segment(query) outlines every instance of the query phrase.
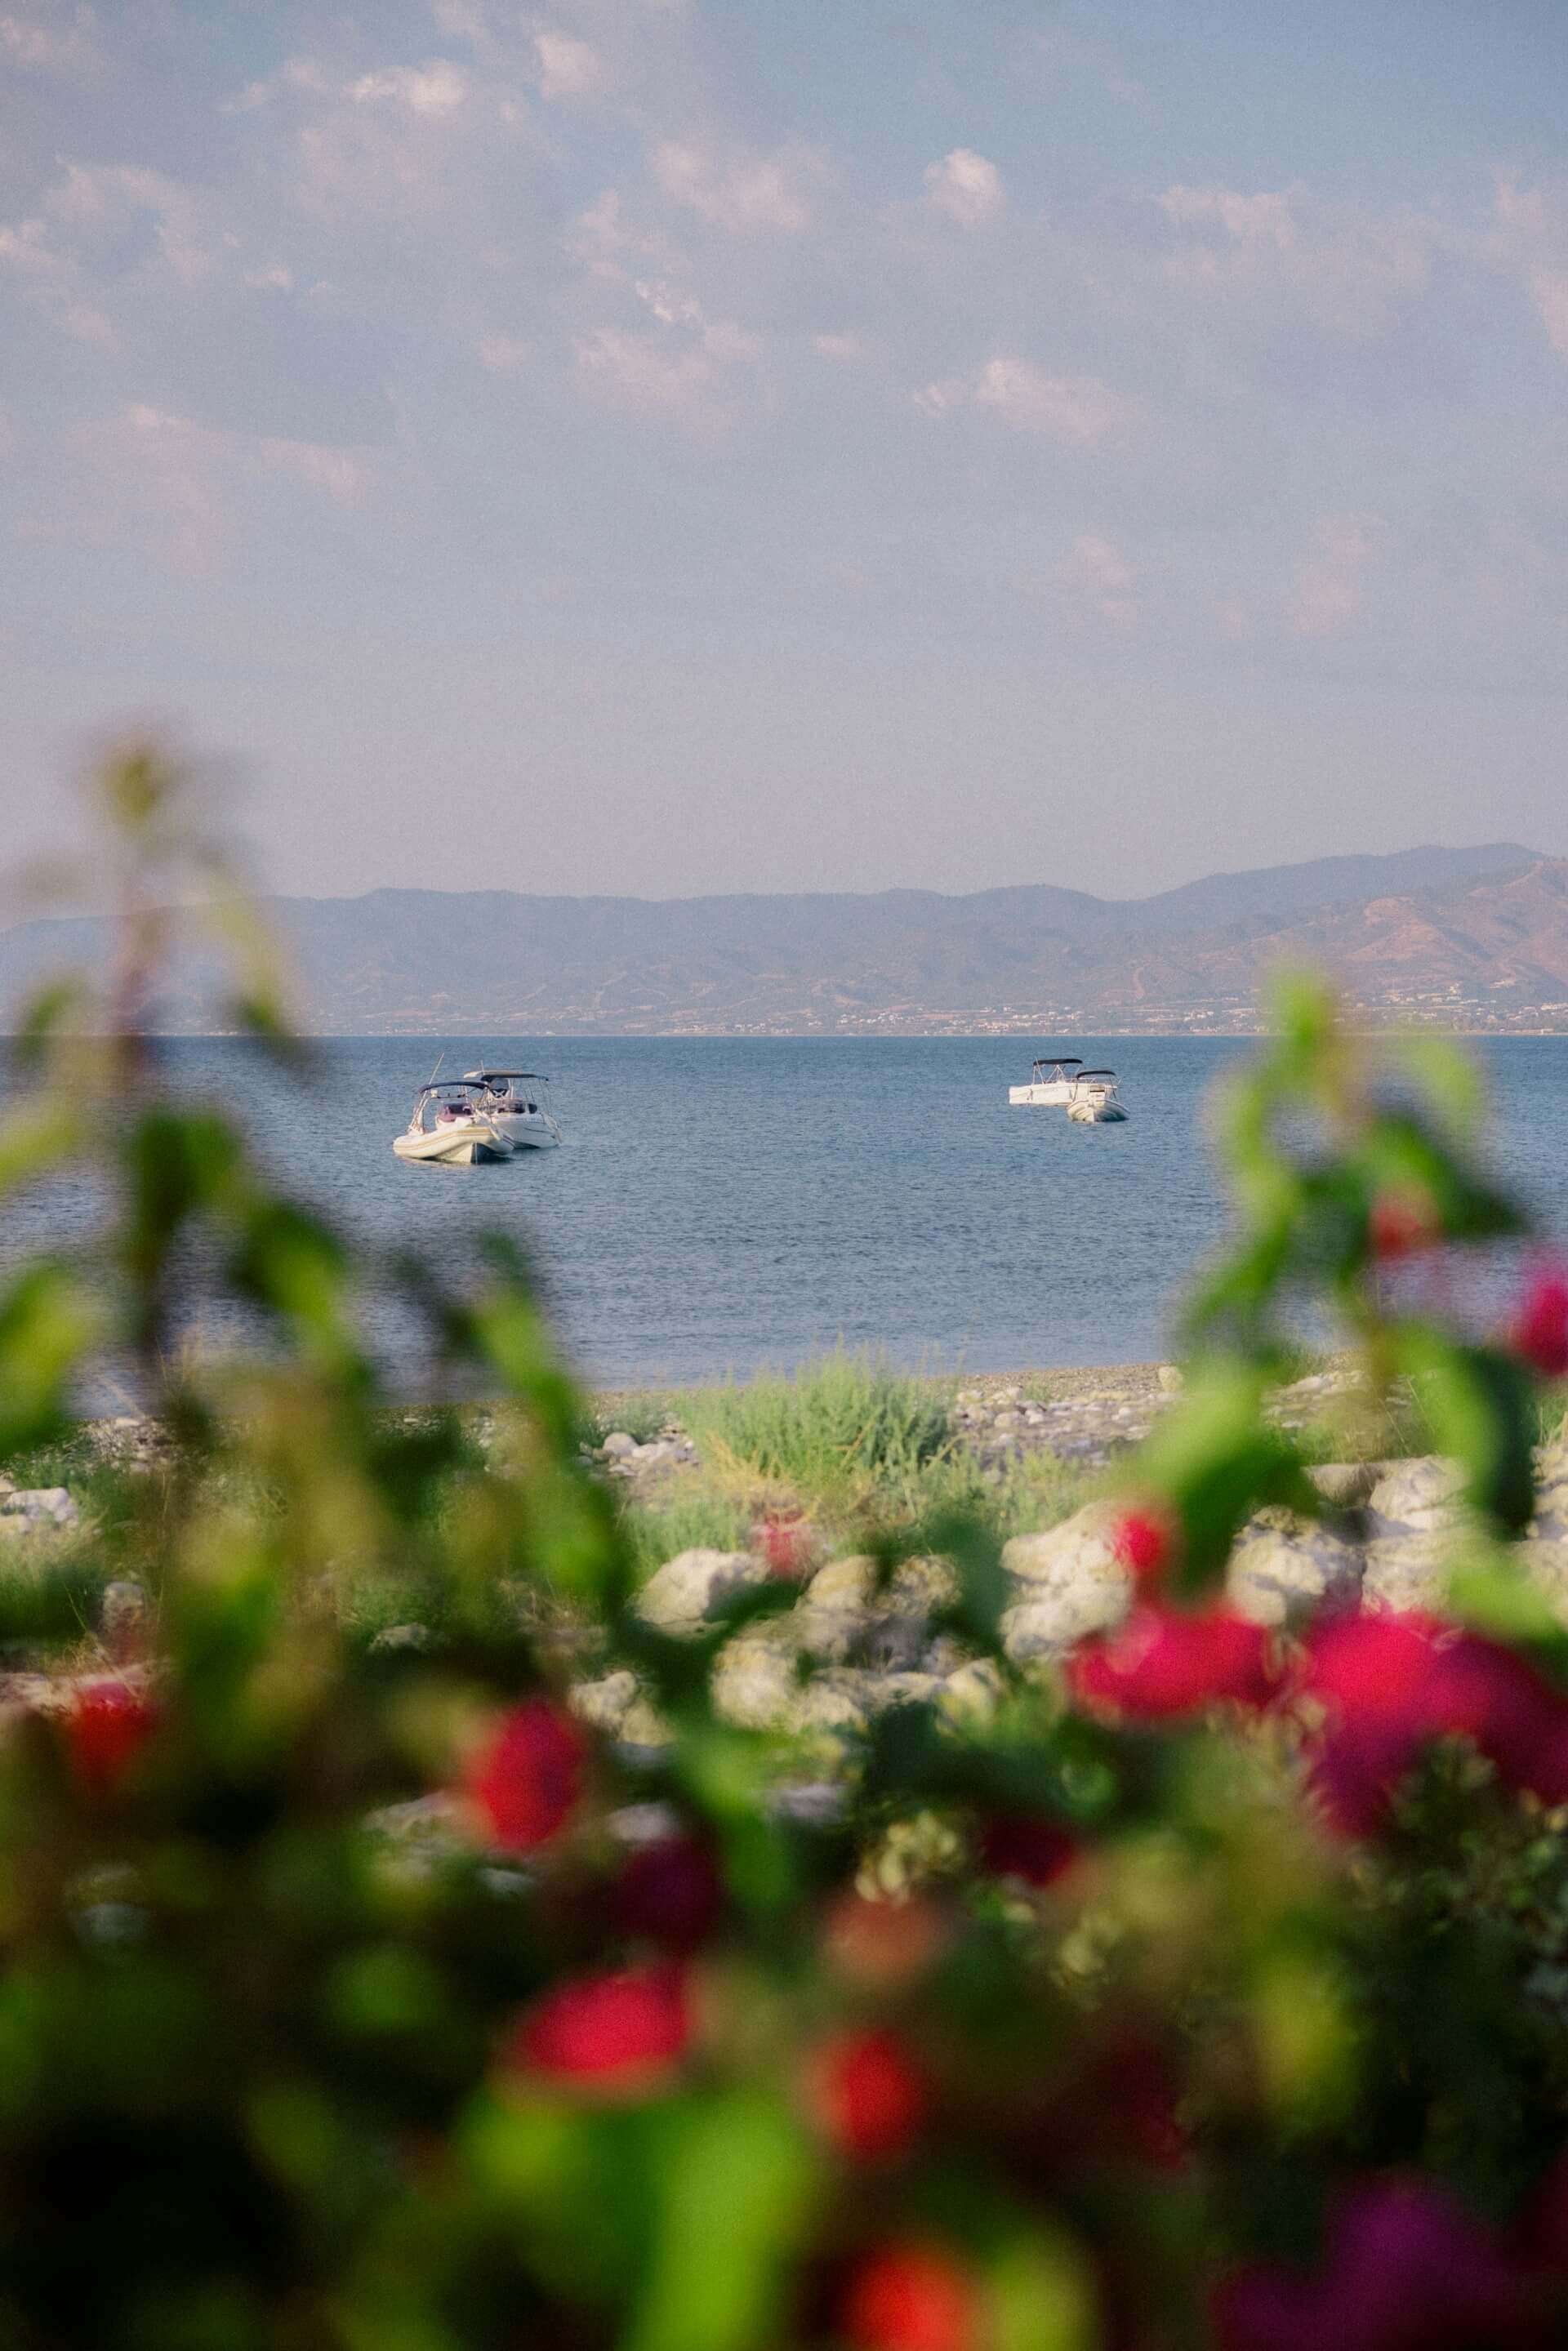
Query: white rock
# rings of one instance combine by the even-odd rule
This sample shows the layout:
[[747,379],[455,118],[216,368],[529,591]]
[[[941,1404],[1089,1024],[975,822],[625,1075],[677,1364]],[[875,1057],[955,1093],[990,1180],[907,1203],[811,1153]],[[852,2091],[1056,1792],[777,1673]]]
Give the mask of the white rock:
[[983,1725],[993,1717],[1001,1697],[1003,1685],[999,1669],[990,1658],[973,1659],[942,1679],[938,1702],[942,1715],[959,1725]]
[[1458,1464],[1437,1457],[1421,1457],[1389,1464],[1370,1492],[1367,1504],[1369,1530],[1375,1539],[1388,1538],[1403,1532],[1429,1532],[1456,1526],[1461,1520],[1464,1476]]
[[0,1499],[0,1517],[24,1521],[28,1527],[71,1526],[79,1523],[80,1514],[78,1504],[65,1487],[32,1489],[14,1489]]
[[1307,1478],[1329,1504],[1337,1509],[1359,1509],[1366,1503],[1376,1485],[1390,1473],[1393,1464],[1378,1461],[1323,1464],[1308,1468]]
[[721,1719],[742,1729],[789,1729],[795,1720],[802,1687],[798,1667],[798,1650],[787,1619],[774,1619],[747,1628],[722,1648],[713,1667],[712,1693],[715,1709]]
[[727,1552],[695,1547],[676,1555],[658,1569],[638,1596],[636,1606],[644,1620],[664,1633],[690,1635],[698,1632],[715,1609],[743,1587],[768,1580],[768,1563],[746,1552]]
[[630,1669],[621,1668],[593,1681],[578,1684],[568,1692],[568,1707],[582,1722],[613,1736],[620,1733],[638,1694],[637,1678]]
[[1056,1527],[1038,1534],[1014,1538],[1003,1547],[1002,1563],[1017,1589],[1018,1598],[1003,1615],[1001,1631],[1008,1655],[1018,1660],[1059,1655],[1089,1635],[1120,1624],[1131,1603],[1132,1581],[1113,1548],[1113,1531],[1123,1512],[1115,1503],[1090,1503]]
[[622,1458],[635,1453],[638,1449],[637,1442],[628,1432],[615,1431],[607,1436],[599,1448],[601,1457],[610,1459]]
[[1241,1530],[1226,1572],[1228,1595],[1238,1612],[1261,1625],[1279,1626],[1311,1613],[1321,1604],[1350,1603],[1360,1591],[1364,1559],[1359,1550],[1315,1522],[1279,1509],[1260,1512]]
[[1391,1610],[1442,1613],[1446,1605],[1449,1581],[1456,1561],[1456,1549],[1451,1530],[1433,1529],[1376,1539],[1366,1546],[1363,1584],[1364,1598]]

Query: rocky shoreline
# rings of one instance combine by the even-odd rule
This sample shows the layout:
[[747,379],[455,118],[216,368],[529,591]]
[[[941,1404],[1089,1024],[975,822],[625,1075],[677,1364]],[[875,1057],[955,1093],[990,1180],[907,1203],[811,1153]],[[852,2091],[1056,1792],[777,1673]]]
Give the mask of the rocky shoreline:
[[[909,1558],[886,1577],[869,1554],[839,1555],[808,1527],[781,1549],[760,1526],[746,1550],[679,1549],[653,1570],[637,1603],[648,1625],[675,1639],[702,1636],[737,1593],[781,1578],[799,1586],[791,1605],[745,1626],[717,1651],[713,1671],[717,1711],[735,1725],[843,1742],[897,1704],[926,1700],[953,1714],[990,1707],[1000,1691],[996,1667],[968,1651],[944,1620],[958,1593],[953,1566],[939,1557]],[[1330,1463],[1309,1471],[1322,1500],[1318,1516],[1262,1510],[1240,1531],[1225,1578],[1228,1604],[1255,1623],[1286,1632],[1325,1606],[1442,1611],[1454,1561],[1472,1536],[1455,1466],[1432,1455]],[[972,1452],[986,1474],[1034,1453],[1092,1469],[1108,1466],[1139,1442],[1181,1387],[1170,1367],[1143,1366],[1107,1388],[1082,1382],[1041,1396],[1024,1379],[974,1382],[952,1395],[951,1442]],[[1000,1629],[1006,1656],[1024,1671],[1056,1667],[1080,1641],[1115,1629],[1133,1606],[1133,1587],[1113,1540],[1121,1506],[1101,1497],[1040,1531],[1013,1536],[1000,1554],[1009,1589]],[[1568,1428],[1540,1451],[1537,1517],[1512,1556],[1555,1615],[1568,1624]],[[651,1439],[613,1429],[584,1453],[633,1500],[667,1497],[672,1482],[699,1467],[696,1443],[673,1420]],[[15,1564],[90,1532],[90,1520],[67,1487],[18,1489],[0,1479],[0,1547]],[[655,1753],[667,1737],[629,1667],[612,1659],[571,1691],[577,1711],[633,1752]],[[119,1583],[103,1594],[98,1625],[83,1628],[105,1663],[127,1656],[143,1623],[143,1594]],[[124,1468],[145,1470],[160,1448],[155,1428],[123,1417],[93,1430],[95,1451]],[[1279,1393],[1272,1409],[1295,1426],[1343,1395],[1346,1375],[1329,1369]],[[24,1670],[5,1676],[0,1697],[34,1706],[62,1703],[60,1680]],[[411,1625],[382,1635],[386,1642],[430,1637]]]

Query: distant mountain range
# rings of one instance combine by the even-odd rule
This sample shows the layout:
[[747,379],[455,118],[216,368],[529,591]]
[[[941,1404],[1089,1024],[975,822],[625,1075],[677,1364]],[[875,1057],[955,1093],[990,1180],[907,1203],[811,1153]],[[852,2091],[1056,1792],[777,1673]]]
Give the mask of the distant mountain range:
[[[315,1033],[527,1034],[1193,1030],[1254,1026],[1258,987],[1274,965],[1308,960],[1332,968],[1361,1008],[1465,1027],[1568,1028],[1568,863],[1510,842],[1331,859],[1210,877],[1145,899],[1121,902],[1042,883],[954,895],[927,892],[717,896],[671,901],[389,890],[349,899],[276,898],[266,909],[292,952],[301,1023]],[[90,921],[32,921],[0,935],[0,1005],[14,1009],[42,977],[99,954],[102,935]],[[174,974],[160,1024],[175,1033],[213,1026],[211,975],[193,962]]]

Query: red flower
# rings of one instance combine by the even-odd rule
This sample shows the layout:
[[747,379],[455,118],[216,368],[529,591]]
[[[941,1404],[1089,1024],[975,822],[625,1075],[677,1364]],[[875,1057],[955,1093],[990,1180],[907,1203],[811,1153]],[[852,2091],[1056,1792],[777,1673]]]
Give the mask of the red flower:
[[544,1996],[524,2019],[512,2037],[507,2054],[511,2070],[602,2091],[634,2094],[653,2085],[680,2059],[691,2034],[689,2004],[684,1979],[676,1969],[664,1966],[591,1976],[568,1981]]
[[986,1822],[979,1835],[979,1855],[983,1867],[993,1876],[1016,1877],[1037,1887],[1048,1887],[1070,1867],[1081,1851],[1077,1839],[1062,1824],[1040,1815],[1009,1813],[995,1815]]
[[544,1698],[528,1699],[507,1713],[497,1732],[470,1762],[465,1781],[466,1791],[482,1813],[496,1844],[514,1852],[528,1852],[549,1841],[560,1830],[580,1796],[588,1750],[584,1735],[570,1717]]
[[814,2117],[826,2137],[850,2159],[865,2164],[901,2154],[918,2132],[926,2114],[927,2099],[925,2083],[900,2043],[892,2033],[877,2031],[841,2033],[823,2043],[810,2055],[808,2075],[809,2100]]
[[1128,1510],[1115,1522],[1111,1537],[1113,1554],[1140,1585],[1155,1581],[1169,1564],[1175,1547],[1174,1530],[1167,1516],[1147,1508]]
[[98,1798],[113,1792],[136,1762],[158,1719],[156,1708],[147,1697],[120,1680],[106,1679],[79,1686],[63,1722],[71,1768],[80,1786]]
[[1485,2344],[1490,2351],[1526,2339],[1531,2319],[1529,2287],[1486,2231],[1448,2197],[1419,2181],[1388,2180],[1360,2188],[1346,2196],[1332,2217],[1322,2257],[1313,2273],[1272,2262],[1250,2264],[1223,2282],[1215,2297],[1216,2334],[1222,2351],[1428,2351]]
[[716,1923],[723,1905],[723,1889],[718,1871],[708,1847],[695,1836],[681,1834],[660,1838],[632,1852],[610,1892],[612,1921],[616,1930],[628,1938],[642,1938],[677,1951],[692,1950],[706,1939]]
[[1511,1331],[1514,1351],[1542,1377],[1554,1379],[1568,1375],[1568,1273],[1557,1267],[1544,1267],[1535,1274],[1518,1307]]
[[1372,1201],[1368,1219],[1368,1241],[1373,1256],[1383,1263],[1402,1259],[1430,1248],[1443,1237],[1441,1220],[1430,1196],[1419,1188],[1405,1187],[1380,1191]]
[[785,1578],[800,1574],[810,1563],[814,1543],[813,1531],[808,1522],[799,1517],[783,1518],[774,1516],[764,1519],[754,1528],[754,1540],[773,1576]]
[[1272,1684],[1267,1633],[1261,1628],[1224,1609],[1186,1614],[1145,1605],[1135,1610],[1113,1635],[1082,1646],[1069,1663],[1069,1681],[1079,1701],[1150,1721],[1171,1719],[1224,1700],[1257,1707],[1268,1702]]
[[977,2351],[981,2339],[981,2298],[973,2274],[946,2253],[923,2244],[891,2245],[864,2261],[852,2279],[842,2310],[841,2333],[855,2351]]

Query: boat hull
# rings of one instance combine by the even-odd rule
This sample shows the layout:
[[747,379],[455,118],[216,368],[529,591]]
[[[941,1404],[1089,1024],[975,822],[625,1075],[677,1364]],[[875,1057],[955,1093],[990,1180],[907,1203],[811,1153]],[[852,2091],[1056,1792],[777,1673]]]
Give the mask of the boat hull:
[[1080,1100],[1068,1104],[1068,1118],[1076,1123],[1125,1123],[1128,1113],[1117,1103]]
[[490,1123],[467,1123],[428,1131],[405,1133],[393,1138],[393,1153],[405,1161],[457,1165],[468,1165],[502,1162],[512,1155],[510,1144]]
[[1010,1087],[1009,1091],[1009,1104],[1017,1106],[1065,1106],[1071,1101],[1071,1090],[1069,1081],[1053,1081]]
[[497,1112],[490,1114],[494,1125],[514,1151],[530,1149],[548,1149],[559,1146],[561,1137],[555,1122],[543,1113],[514,1113]]

